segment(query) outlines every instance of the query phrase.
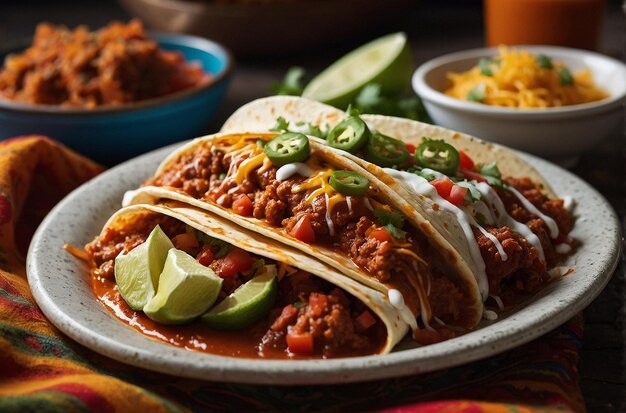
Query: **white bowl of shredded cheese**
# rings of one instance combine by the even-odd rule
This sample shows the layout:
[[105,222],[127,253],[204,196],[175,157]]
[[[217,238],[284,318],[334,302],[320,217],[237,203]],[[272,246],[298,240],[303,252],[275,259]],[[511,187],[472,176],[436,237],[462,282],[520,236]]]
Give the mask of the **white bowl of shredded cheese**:
[[[564,163],[570,163],[582,153],[617,131],[624,121],[624,105],[626,93],[626,66],[617,60],[594,52],[553,46],[517,46],[510,50],[494,48],[476,49],[444,55],[422,64],[413,75],[412,83],[414,91],[421,97],[428,112],[436,124]],[[581,96],[599,94],[600,100],[584,103],[568,104]],[[548,70],[555,71],[548,81]],[[459,84],[462,82],[475,82],[470,85]]]

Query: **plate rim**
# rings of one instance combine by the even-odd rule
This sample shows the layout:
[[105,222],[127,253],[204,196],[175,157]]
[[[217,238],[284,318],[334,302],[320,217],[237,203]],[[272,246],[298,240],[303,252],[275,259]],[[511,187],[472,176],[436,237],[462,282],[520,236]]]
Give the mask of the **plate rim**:
[[[44,281],[44,273],[37,255],[47,231],[70,204],[101,183],[137,164],[158,162],[183,142],[149,152],[110,169],[75,189],[53,208],[41,223],[32,239],[27,256],[27,277],[34,299],[48,320],[67,336],[90,349],[118,361],[138,367],[181,377],[239,383],[292,385],[299,384],[346,383],[406,376],[449,368],[487,358],[525,344],[561,325],[592,302],[608,283],[618,264],[622,249],[620,221],[615,211],[603,195],[581,178],[547,161],[525,153],[519,153],[543,174],[552,171],[594,198],[608,214],[610,228],[615,229],[612,238],[606,241],[609,247],[596,274],[575,297],[559,302],[560,306],[552,310],[549,317],[525,322],[520,329],[511,328],[508,333],[501,331],[536,305],[536,300],[501,320],[454,339],[424,347],[393,352],[389,354],[325,360],[279,360],[245,359],[206,354],[177,347],[146,337],[133,330],[128,329],[149,341],[144,349],[118,342],[98,332],[85,320],[80,320],[64,312],[50,295]],[[547,300],[550,293],[545,288],[538,293],[538,301]],[[485,339],[484,333],[497,333]],[[112,321],[121,322],[109,314]]]

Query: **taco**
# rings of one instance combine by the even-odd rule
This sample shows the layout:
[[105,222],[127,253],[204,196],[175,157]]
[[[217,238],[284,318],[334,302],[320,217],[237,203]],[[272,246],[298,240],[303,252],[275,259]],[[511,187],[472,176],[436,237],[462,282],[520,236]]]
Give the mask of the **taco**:
[[[347,150],[340,153],[378,177],[390,188],[413,206],[464,259],[476,279],[483,299],[499,310],[514,304],[529,293],[533,293],[560,274],[558,262],[576,246],[576,241],[569,236],[574,224],[571,198],[559,199],[541,174],[513,151],[500,145],[489,143],[468,135],[416,121],[379,115],[352,115],[307,99],[288,97],[276,97],[257,100],[242,107],[227,120],[222,130],[250,130],[308,128],[322,131],[328,145]],[[343,148],[332,139],[348,125],[359,120],[368,126],[369,140],[360,148]]]
[[[90,264],[94,291],[102,303],[115,315],[142,333],[171,344],[216,354],[241,357],[284,358],[294,357],[323,358],[357,356],[387,353],[406,335],[408,327],[401,310],[391,304],[386,295],[356,282],[328,266],[298,251],[240,227],[227,220],[181,203],[171,201],[153,205],[135,205],[120,210],[110,218],[99,235],[84,248]],[[172,326],[153,321],[140,311],[134,311],[125,302],[116,283],[117,257],[125,256],[144,243],[157,225],[172,242],[174,248],[183,251],[221,278],[221,288],[213,309],[252,279],[269,274],[277,280],[277,295],[269,304],[255,307],[246,313],[251,322],[244,325],[205,323],[210,312],[186,325]]]
[[462,256],[406,201],[367,170],[316,140],[299,133],[225,133],[199,138],[184,146],[164,160],[153,177],[141,188],[125,196],[125,204],[157,202],[161,199],[174,199],[206,210],[274,240],[304,252],[363,284],[387,295],[394,305],[409,309],[413,317],[407,320],[417,341],[424,344],[445,340],[473,329],[482,317],[482,300],[475,281]]

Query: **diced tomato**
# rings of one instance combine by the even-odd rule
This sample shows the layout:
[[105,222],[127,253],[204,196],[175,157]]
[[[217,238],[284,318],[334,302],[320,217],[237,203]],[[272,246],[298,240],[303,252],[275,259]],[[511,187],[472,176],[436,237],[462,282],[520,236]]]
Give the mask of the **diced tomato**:
[[314,243],[316,239],[309,215],[307,214],[300,218],[300,219],[292,229],[289,234],[297,239],[306,243]]
[[196,258],[200,264],[205,265],[203,266],[208,266],[214,261],[215,257],[209,245],[204,245],[201,251]]
[[172,242],[176,248],[187,252],[194,248],[196,248],[200,245],[194,233],[181,233],[172,238]]
[[254,208],[254,206],[252,202],[248,196],[244,194],[239,197],[238,199],[233,202],[232,207],[233,211],[239,215],[244,216],[252,216]]
[[442,178],[436,179],[429,183],[434,186],[440,196],[445,199],[448,199],[451,190],[455,184],[451,180],[447,178]]
[[462,187],[458,185],[454,185],[451,190],[447,200],[454,205],[460,205],[468,191],[468,189],[464,187]]
[[309,300],[308,304],[310,308],[313,315],[318,317],[322,315],[324,312],[325,307],[328,301],[328,296],[324,294],[318,293],[310,293]]
[[475,180],[478,182],[486,182],[486,180],[483,176],[476,172],[470,170],[462,169],[461,172],[468,180]]
[[405,145],[407,150],[412,154],[415,152],[416,148],[416,146],[412,144],[408,143]]
[[459,167],[462,169],[472,170],[474,167],[474,162],[464,151],[460,150],[458,151],[460,158]]
[[364,331],[366,330],[375,324],[376,324],[376,320],[368,310],[364,310],[355,320],[355,322],[357,327],[360,331]]
[[240,272],[245,272],[250,270],[253,266],[254,260],[249,253],[239,248],[235,248],[226,255],[223,260],[218,271],[218,276],[225,278],[233,276]]
[[313,335],[309,332],[298,334],[288,332],[286,339],[289,352],[299,355],[307,355],[313,353],[314,345],[314,340]]
[[386,228],[382,227],[380,227],[371,232],[369,236],[374,238],[381,242],[391,241],[392,240],[392,236],[391,235]]

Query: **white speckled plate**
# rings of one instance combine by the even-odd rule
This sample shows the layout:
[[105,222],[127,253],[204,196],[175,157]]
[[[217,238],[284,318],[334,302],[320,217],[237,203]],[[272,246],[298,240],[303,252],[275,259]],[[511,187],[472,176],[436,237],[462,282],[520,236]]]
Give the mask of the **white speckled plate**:
[[91,290],[87,268],[62,248],[66,242],[80,247],[97,235],[107,218],[119,208],[125,191],[136,187],[154,171],[159,163],[173,148],[169,147],[144,155],[110,170],[77,189],[56,206],[40,226],[31,243],[27,261],[28,279],[35,298],[44,313],[59,329],[78,342],[98,352],[123,362],[145,368],[180,376],[232,382],[275,384],[301,384],[361,381],[420,373],[457,365],[487,357],[525,343],[559,326],[590,303],[606,285],[617,264],[621,248],[619,223],[614,212],[605,199],[586,183],[565,170],[537,158],[527,157],[550,181],[558,194],[572,196],[576,201],[577,226],[571,235],[582,241],[582,247],[564,264],[573,268],[573,273],[550,285],[521,308],[493,323],[483,323],[478,330],[452,340],[416,349],[409,342],[402,343],[399,349],[388,355],[328,360],[251,360],[214,356],[170,346],[146,337],[114,318],[96,299]]

